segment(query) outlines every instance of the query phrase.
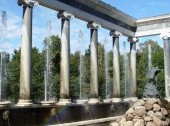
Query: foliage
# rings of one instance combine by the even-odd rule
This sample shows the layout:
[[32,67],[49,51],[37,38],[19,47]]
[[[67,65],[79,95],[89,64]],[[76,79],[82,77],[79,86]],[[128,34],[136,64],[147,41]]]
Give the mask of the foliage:
[[[137,96],[142,98],[144,88],[148,81],[147,79],[148,67],[148,44],[152,44],[152,63],[154,67],[157,66],[161,69],[160,73],[158,75],[158,83],[157,87],[162,97],[164,96],[164,68],[163,53],[163,49],[155,42],[151,40],[146,41],[146,42],[139,45],[139,50],[137,50]],[[44,48],[41,53],[37,48],[32,48],[32,60],[31,71],[32,71],[31,78],[32,76],[31,83],[31,98],[35,101],[44,100],[44,79],[45,59],[44,55],[46,50]],[[14,50],[13,54],[10,61],[7,65],[7,93],[9,97],[13,102],[17,102],[19,98],[19,89],[20,67],[20,49],[18,50]],[[50,48],[51,62],[52,60],[51,67],[52,73],[51,77],[53,86],[52,89],[52,93],[55,98],[59,98],[60,93],[60,61],[61,41],[58,36],[50,36],[51,43]],[[79,77],[80,73],[79,68],[80,70],[80,54],[78,51],[70,55],[70,97],[73,99],[78,99],[80,96],[80,82]],[[105,92],[105,79],[104,50],[104,46],[99,43],[98,46],[98,68],[99,75],[98,73],[99,81],[99,95],[102,99],[106,97]],[[86,51],[84,55],[82,55],[83,63],[84,66],[83,71],[83,89],[82,87],[83,98],[88,98],[90,91],[90,46]],[[120,72],[121,92],[121,96],[124,97],[125,95],[125,72],[123,55],[120,53]],[[110,86],[111,92],[113,89],[113,59],[113,51],[108,52],[109,60],[109,68]],[[47,44],[47,38],[44,39],[44,44]]]

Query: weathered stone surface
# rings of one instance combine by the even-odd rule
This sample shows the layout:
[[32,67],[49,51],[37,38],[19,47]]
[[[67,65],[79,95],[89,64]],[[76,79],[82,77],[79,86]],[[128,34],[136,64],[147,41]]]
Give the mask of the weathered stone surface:
[[124,125],[126,123],[126,119],[124,118],[120,120],[122,121],[119,122],[120,125]]
[[136,106],[135,108],[135,112],[134,113],[139,116],[143,116],[147,113],[145,107],[143,106]]
[[112,122],[114,123],[110,123],[110,126],[118,126],[120,125],[116,122]]
[[125,124],[125,126],[134,126],[134,125],[133,121],[127,121]]
[[166,121],[162,121],[162,124],[160,125],[164,126],[168,126],[168,123]]
[[147,122],[146,126],[156,126],[156,124],[155,123],[151,121],[152,122]]
[[169,119],[164,120],[168,123],[169,126],[170,124],[170,119]]
[[162,124],[162,122],[158,117],[154,116],[153,118],[153,122],[157,125],[155,126],[161,126]]
[[165,108],[161,108],[161,110],[162,114],[166,116],[167,114],[168,116],[168,112]]
[[147,104],[146,102],[145,107],[147,111],[152,110],[153,106],[152,104],[148,103]]
[[122,117],[118,117],[116,120],[117,124],[118,123],[124,118]]
[[134,124],[140,119],[134,118],[133,120]]
[[148,111],[147,115],[151,117],[154,117],[155,115],[155,113],[154,112],[150,110],[151,111]]
[[136,101],[133,106],[135,107],[136,106],[144,106],[145,102],[143,99],[140,99]]
[[[168,126],[170,124],[170,120],[168,116],[168,110],[164,109],[167,107],[164,106],[166,106],[164,103],[160,103],[163,102],[158,99],[152,98],[145,98],[147,99],[138,100],[125,114],[125,115],[118,119],[117,120],[119,126]],[[117,126],[116,123],[115,126]],[[163,107],[165,108],[160,108]]]
[[153,104],[153,111],[156,112],[154,111],[159,111],[161,109],[160,105],[156,104]]
[[137,121],[134,126],[145,126],[144,122],[145,121],[141,119]]
[[154,98],[150,98],[146,100],[146,103],[153,104],[158,102],[158,100]]
[[134,118],[135,117],[131,114],[128,114],[126,117],[127,122],[128,121],[132,121]]
[[162,120],[164,116],[161,112],[157,111],[159,112],[155,112],[155,116],[160,119]]
[[129,114],[132,114],[134,112],[134,108],[129,108],[127,112],[126,111],[125,115]]
[[153,118],[149,116],[145,116],[144,119],[146,122],[152,121],[153,119]]

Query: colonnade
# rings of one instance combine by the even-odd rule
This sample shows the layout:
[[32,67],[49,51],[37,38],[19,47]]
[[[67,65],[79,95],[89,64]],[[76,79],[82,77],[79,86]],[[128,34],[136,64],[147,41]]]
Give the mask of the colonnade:
[[[23,13],[22,36],[21,53],[20,70],[20,99],[18,104],[24,105],[22,104],[31,105],[30,95],[30,91],[31,69],[31,58],[32,36],[32,11],[34,3],[27,3],[23,2]],[[69,66],[70,44],[70,19],[73,15],[63,11],[58,13],[58,18],[61,19],[61,56],[60,67],[61,71],[60,76],[60,102],[64,101],[68,103],[70,102],[69,91]],[[98,89],[98,55],[97,57],[98,52],[97,48],[98,42],[98,30],[101,25],[94,22],[88,22],[87,26],[90,30],[90,68],[91,72],[90,79],[90,102],[98,102],[98,96],[99,98]],[[119,51],[119,38],[121,34],[113,29],[110,33],[112,37],[113,41],[113,93],[113,100],[120,100],[120,74]],[[131,79],[130,86],[131,87],[130,92],[130,98],[136,98],[136,89],[137,85],[136,80],[136,43],[138,42],[138,38],[127,38],[130,43],[130,75]],[[164,44],[165,50],[164,48],[165,71],[165,81],[166,97],[170,99],[170,40],[169,36],[163,36]]]

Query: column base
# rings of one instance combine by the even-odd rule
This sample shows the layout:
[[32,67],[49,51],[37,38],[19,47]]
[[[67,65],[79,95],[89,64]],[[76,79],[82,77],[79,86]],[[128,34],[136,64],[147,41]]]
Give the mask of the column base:
[[112,99],[104,99],[103,102],[106,103],[110,103],[114,100]]
[[114,103],[121,102],[123,100],[120,98],[112,98],[112,102]]
[[58,101],[57,105],[64,105],[71,104],[71,100],[69,99],[59,99],[59,103]]
[[77,102],[75,103],[80,104],[87,104],[88,102],[89,101],[84,99],[83,101],[83,99],[79,99],[75,101]]
[[170,102],[170,97],[165,97],[164,100],[167,100],[165,101]]
[[3,107],[10,107],[11,106],[11,102],[9,101],[0,101],[0,108]]
[[129,98],[124,98],[124,101],[128,101],[126,102],[130,101],[134,102],[138,100],[138,98],[136,97],[127,97]]
[[32,101],[30,100],[19,100],[19,101],[16,106],[22,106],[20,107],[24,106],[22,107],[27,106],[31,106],[32,105]]
[[54,101],[41,101],[41,105],[46,106],[54,105],[56,102]]
[[88,102],[90,104],[95,104],[100,102],[98,98],[90,98]]

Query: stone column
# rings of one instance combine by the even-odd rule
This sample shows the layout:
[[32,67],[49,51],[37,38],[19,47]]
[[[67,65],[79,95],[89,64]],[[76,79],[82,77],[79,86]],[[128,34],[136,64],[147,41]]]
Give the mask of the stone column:
[[136,94],[137,87],[136,74],[136,43],[139,41],[138,38],[128,38],[128,40],[130,43],[130,74],[131,72],[130,78],[131,82],[130,80],[130,90],[129,94],[130,98],[128,99],[132,100],[136,100],[137,99]]
[[168,33],[164,33],[159,36],[163,39],[164,43],[164,63],[165,77],[165,99],[169,101],[170,103],[170,33],[166,32]]
[[26,2],[22,0],[18,0],[18,4],[23,6],[23,17],[22,34],[21,52],[20,65],[20,98],[18,104],[20,106],[25,106],[30,105],[32,104],[30,98],[30,92],[31,74],[31,59],[32,41],[32,10],[34,5],[37,4],[35,1],[30,1],[26,3]]
[[94,23],[96,22],[89,22],[87,25],[88,28],[90,28],[90,33],[91,31],[90,36],[90,69],[91,73],[90,78],[90,98],[89,103],[95,103],[99,102],[98,97],[99,97],[98,94],[98,29],[100,26],[101,25]]
[[69,79],[70,69],[69,65],[70,48],[70,18],[74,16],[73,15],[66,12],[62,12],[64,11],[60,12],[59,12],[57,16],[59,18],[61,18],[61,50],[60,73],[60,99],[59,103],[63,104],[70,103],[69,88],[69,83],[70,77]]
[[110,34],[113,38],[113,102],[119,102],[121,100],[120,97],[120,70],[119,55],[119,38],[121,35],[122,34],[116,31],[111,31]]

